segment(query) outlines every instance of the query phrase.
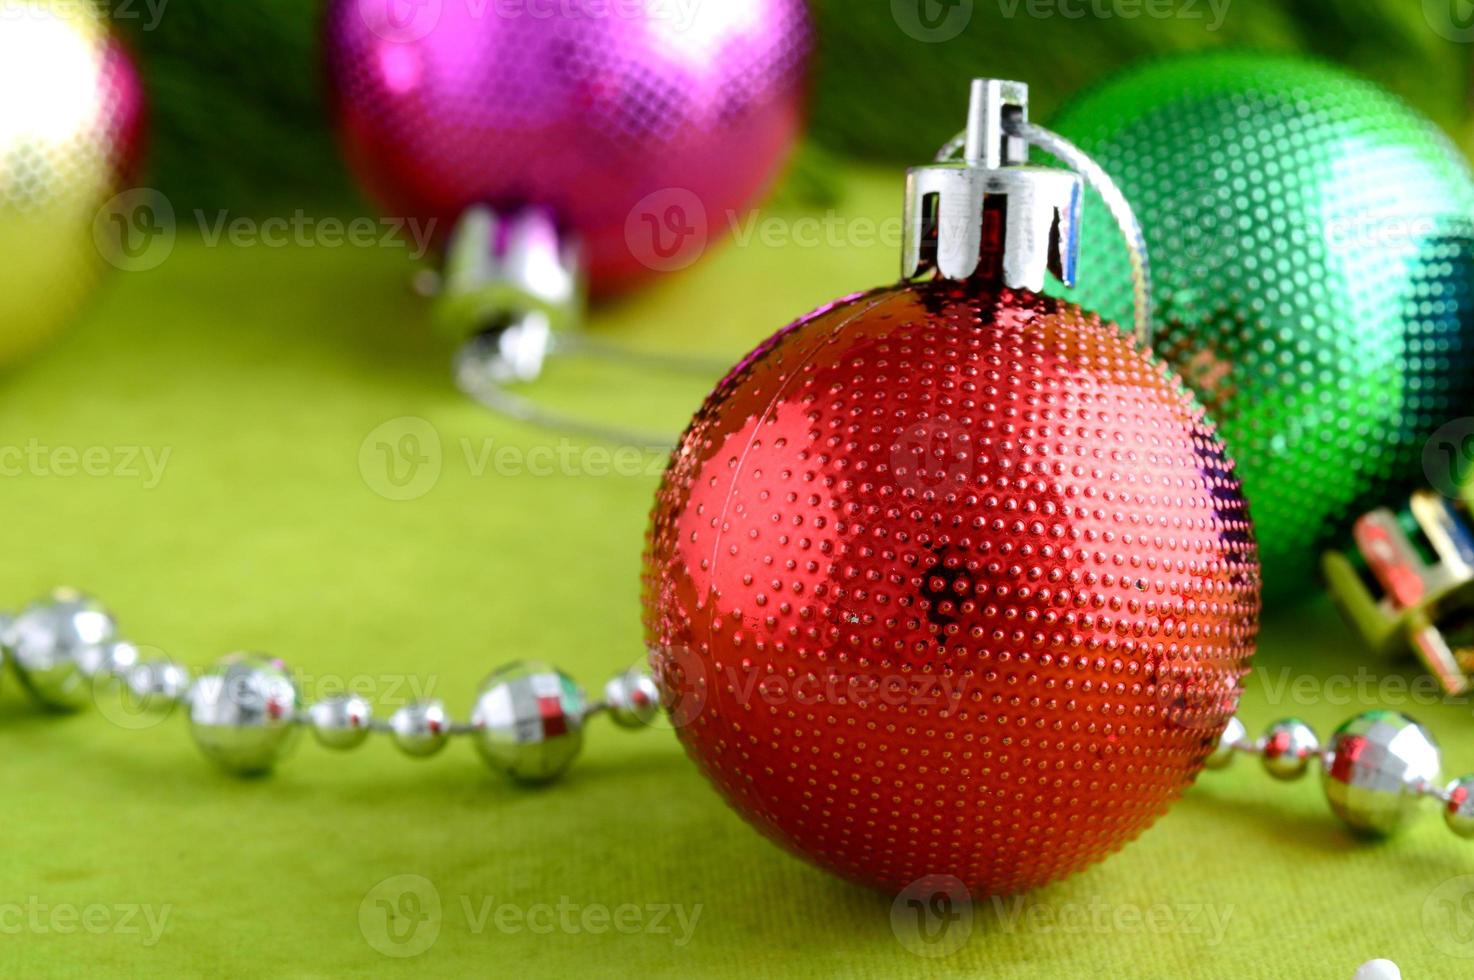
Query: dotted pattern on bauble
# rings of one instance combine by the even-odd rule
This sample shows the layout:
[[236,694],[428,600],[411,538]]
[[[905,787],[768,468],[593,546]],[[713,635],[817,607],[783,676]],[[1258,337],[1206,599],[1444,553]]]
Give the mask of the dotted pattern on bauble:
[[1259,574],[1250,520],[1233,468],[1208,421],[1183,386],[1112,327],[1068,304],[1034,294],[940,281],[887,289],[840,301],[791,326],[751,355],[710,395],[676,450],[654,508],[644,570],[645,628],[663,698],[686,748],[737,812],[778,842],[843,877],[894,892],[921,878],[957,876],[977,895],[1013,893],[1055,881],[1117,849],[1151,824],[1194,777],[1232,714],[1257,636]]
[[31,351],[49,339],[77,313],[103,270],[109,220],[131,221],[143,216],[128,209],[104,214],[104,207],[135,178],[145,142],[146,106],[141,82],[126,48],[109,29],[109,21],[89,3],[72,0],[11,0],[0,6],[0,146],[0,261],[5,267],[5,288],[0,293],[0,364]]
[[[1156,346],[1207,406],[1236,460],[1256,519],[1268,593],[1276,598],[1316,586],[1313,565],[1322,546],[1347,533],[1353,519],[1424,476],[1424,442],[1442,423],[1470,412],[1474,397],[1474,184],[1462,155],[1432,124],[1385,91],[1333,69],[1296,59],[1231,53],[1189,57],[1156,64],[1104,85],[1064,111],[1053,126],[1093,156],[1119,184],[1144,226],[1152,260],[1158,306]],[[1079,288],[1063,295],[1118,322],[1130,322],[1131,297],[1125,251],[1104,204],[1091,194],[1084,220]]]
[[[552,209],[568,231],[578,234],[594,291],[602,294],[624,289],[665,268],[666,248],[702,250],[729,225],[728,213],[750,207],[775,177],[801,128],[812,27],[804,0],[731,0],[694,4],[613,5],[599,0],[568,0],[509,9],[465,3],[423,4],[406,19],[384,0],[331,0],[324,25],[324,53],[332,105],[350,168],[387,215],[436,221],[436,240],[442,244],[464,209],[480,203],[507,209],[534,204]],[[656,236],[642,246],[627,239],[638,235]]]

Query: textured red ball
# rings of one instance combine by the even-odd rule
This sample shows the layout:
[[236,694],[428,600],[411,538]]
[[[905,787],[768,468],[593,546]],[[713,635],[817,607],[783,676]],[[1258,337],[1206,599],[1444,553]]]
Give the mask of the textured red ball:
[[1014,893],[1057,880],[1114,851],[1149,826],[1195,777],[1234,710],[1258,633],[1259,569],[1249,515],[1231,464],[1205,415],[1175,378],[1117,329],[1074,306],[1030,292],[941,280],[893,287],[842,300],[784,329],[739,365],[711,394],[676,450],[655,505],[644,570],[645,627],[657,678],[685,748],[737,812],[780,844],[847,879],[895,892],[925,877],[954,876],[977,896]]

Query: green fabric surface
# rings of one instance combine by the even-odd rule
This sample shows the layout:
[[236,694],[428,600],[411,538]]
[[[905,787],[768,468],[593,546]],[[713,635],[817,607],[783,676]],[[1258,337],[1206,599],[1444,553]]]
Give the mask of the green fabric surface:
[[[1467,975],[1474,942],[1460,943],[1474,881],[1441,883],[1474,872],[1474,853],[1430,811],[1411,834],[1379,845],[1357,842],[1334,821],[1313,782],[1277,785],[1248,760],[1204,780],[1158,825],[1112,860],[1016,903],[979,903],[968,942],[947,959],[920,958],[895,938],[890,900],[835,880],[774,848],[724,808],[666,730],[628,734],[595,720],[583,759],[560,785],[522,790],[489,772],[465,743],[428,762],[407,761],[382,737],[350,755],[331,754],[306,739],[273,778],[241,782],[212,771],[194,749],[180,716],[147,727],[113,722],[97,710],[62,718],[37,712],[8,677],[0,693],[4,843],[0,898],[0,973],[16,974],[342,975],[1036,977],[1082,976],[1347,978],[1367,958],[1391,957],[1410,979]],[[307,695],[349,682],[389,708],[416,691],[443,697],[461,718],[482,676],[519,657],[554,661],[592,688],[641,656],[638,581],[642,537],[657,470],[602,477],[597,454],[555,476],[477,471],[464,449],[559,447],[558,437],[490,417],[454,392],[424,305],[406,288],[410,262],[396,249],[210,247],[183,230],[172,256],[153,272],[115,275],[82,323],[42,357],[9,371],[0,387],[1,446],[40,447],[52,466],[28,464],[0,479],[6,522],[0,592],[9,607],[65,582],[93,591],[116,610],[130,636],[198,667],[233,649],[268,650],[298,669]],[[895,230],[901,175],[877,171],[846,183],[833,242],[728,244],[704,264],[596,317],[594,330],[631,345],[735,354],[819,302],[893,278],[898,249],[861,219]],[[1383,703],[1419,716],[1443,742],[1450,775],[1474,766],[1470,706],[1407,693],[1412,667],[1391,667],[1389,690],[1323,600],[1270,621],[1241,715],[1255,732],[1274,717],[1298,713],[1324,733],[1357,710]],[[645,424],[678,425],[701,398],[702,388],[562,363],[535,392],[547,404]],[[360,450],[411,416],[432,425],[443,447],[439,481],[418,500],[391,501]],[[408,874],[429,880],[442,902],[434,944],[416,959],[385,956],[371,942],[381,882]],[[94,935],[66,916],[95,906],[169,912],[156,943],[142,915]],[[65,476],[66,448],[106,448],[118,473]],[[158,485],[128,475],[126,446],[170,453]],[[639,932],[599,931],[584,911],[640,905]],[[542,933],[537,905],[578,907],[577,927]],[[673,917],[655,923],[649,904],[701,909],[687,943]],[[395,898],[408,935],[427,909]],[[779,232],[812,213],[771,212]]]

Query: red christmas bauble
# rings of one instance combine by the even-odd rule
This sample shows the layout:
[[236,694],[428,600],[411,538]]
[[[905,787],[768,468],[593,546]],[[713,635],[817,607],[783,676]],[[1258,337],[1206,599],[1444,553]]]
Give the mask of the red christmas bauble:
[[777,842],[841,876],[892,892],[943,875],[958,878],[977,896],[1012,893],[1047,884],[1107,855],[1146,829],[1195,777],[1235,708],[1258,630],[1259,570],[1249,517],[1231,464],[1205,416],[1174,377],[1115,328],[1063,301],[991,285],[940,280],[892,287],[839,301],[788,327],[755,351],[717,387],[682,438],[657,499],[644,566],[645,625],[656,675],[683,744],[731,806]]

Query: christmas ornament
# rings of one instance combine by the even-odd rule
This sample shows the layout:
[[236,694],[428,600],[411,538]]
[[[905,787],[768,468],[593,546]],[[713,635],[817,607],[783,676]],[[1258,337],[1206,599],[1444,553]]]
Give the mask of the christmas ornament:
[[974,894],[1009,894],[1052,882],[1110,853],[1143,831],[1189,783],[1213,750],[1234,709],[1257,634],[1258,569],[1249,517],[1230,462],[1202,411],[1174,378],[1114,326],[1067,302],[1041,295],[1046,268],[1069,280],[1082,181],[1071,172],[1027,166],[1027,87],[978,81],[962,160],[913,170],[909,183],[907,274],[936,269],[939,275],[842,299],[785,328],[741,363],[706,401],[678,448],[657,500],[645,564],[645,624],[659,685],[701,703],[679,731],[686,748],[735,810],[778,842],[841,876],[894,892],[930,875],[957,878]]
[[88,0],[8,0],[0,14],[0,260],[7,269],[6,288],[0,295],[0,363],[10,361],[44,343],[77,311],[103,265],[93,231],[107,203],[133,178],[144,142],[144,99],[141,84],[124,45],[109,30],[103,13]]
[[584,279],[596,297],[612,295],[696,261],[734,213],[749,206],[772,181],[799,132],[811,27],[804,0],[729,0],[691,5],[610,4],[597,0],[566,0],[556,8],[487,11],[472,4],[424,4],[405,11],[383,0],[332,0],[325,21],[325,55],[332,103],[350,168],[387,214],[435,222],[437,241],[447,249],[437,318],[459,341],[480,334],[457,370],[463,387],[496,410],[536,420],[536,410],[500,389],[508,383],[534,379],[554,343],[553,331],[578,321]]
[[[1313,559],[1331,536],[1403,484],[1433,429],[1464,411],[1474,391],[1474,184],[1462,156],[1434,126],[1388,93],[1338,70],[1287,57],[1212,53],[1172,60],[1137,70],[1088,94],[1060,115],[1054,127],[1096,159],[1118,184],[1140,218],[1155,260],[1156,347],[1210,410],[1235,460],[1254,514],[1268,596],[1286,596],[1313,583]],[[1124,316],[1131,298],[1120,285],[1127,263],[1098,203],[1088,203],[1082,236],[1080,301],[1108,318]]]
[[1378,657],[1388,660],[1411,653],[1416,655],[1449,695],[1464,695],[1474,688],[1474,647],[1470,640],[1471,612],[1474,608],[1474,526],[1469,513],[1474,500],[1474,484],[1465,483],[1454,500],[1426,488],[1415,491],[1398,510],[1381,506],[1359,517],[1352,525],[1348,548],[1328,551],[1321,560],[1324,576],[1344,618]]

